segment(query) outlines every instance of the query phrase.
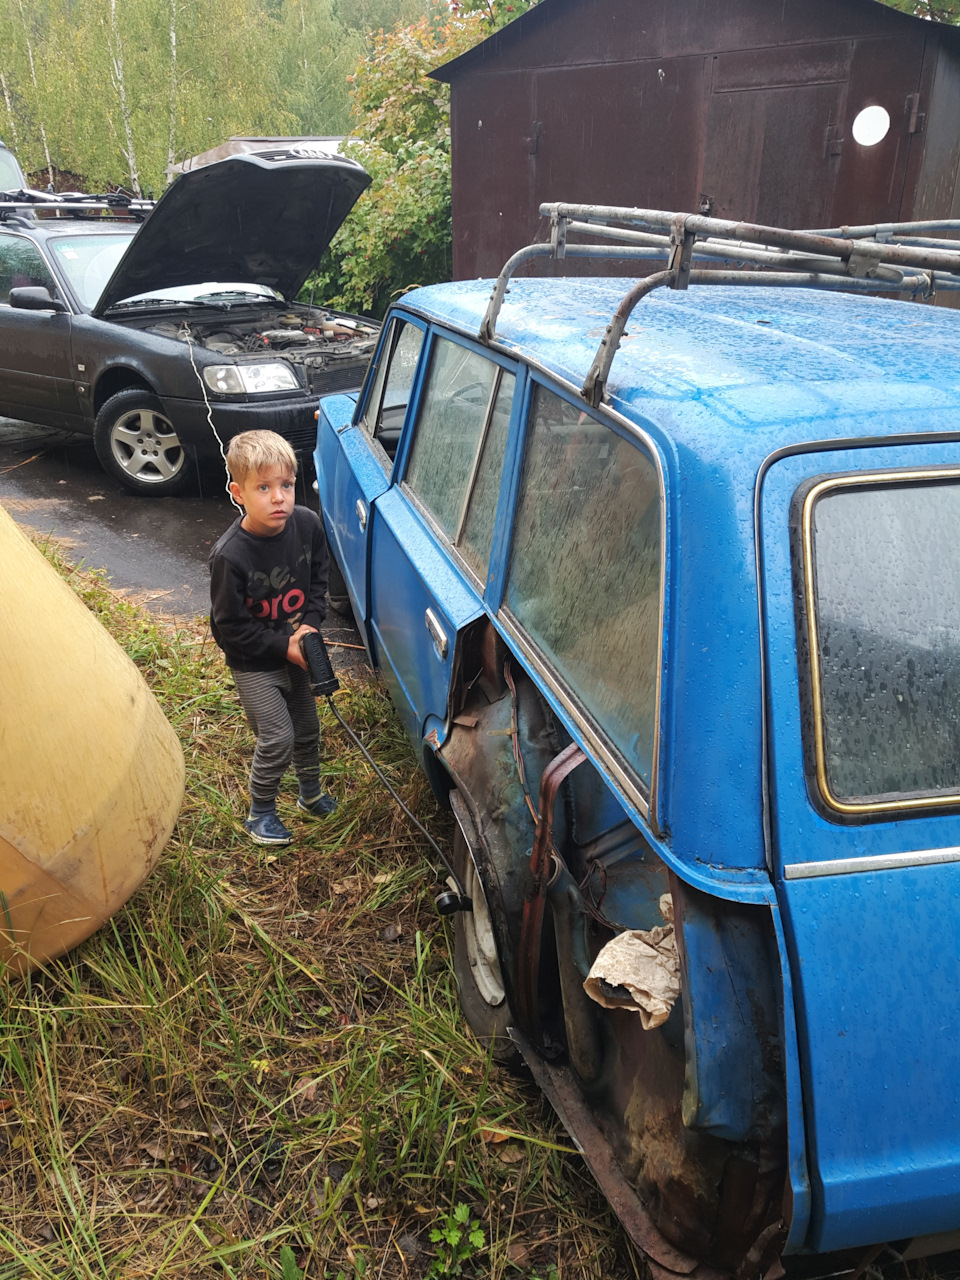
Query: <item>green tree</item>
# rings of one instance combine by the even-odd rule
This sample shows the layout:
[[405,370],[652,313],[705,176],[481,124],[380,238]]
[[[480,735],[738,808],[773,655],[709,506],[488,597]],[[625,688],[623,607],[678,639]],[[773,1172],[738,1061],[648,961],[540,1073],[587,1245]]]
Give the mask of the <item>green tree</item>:
[[377,35],[371,52],[361,60],[352,79],[353,140],[346,150],[368,168],[374,182],[339,232],[315,277],[309,282],[304,296],[317,295],[344,309],[381,317],[392,298],[410,287],[449,278],[451,262],[449,94],[447,87],[429,78],[429,71],[463,52],[484,36],[484,19],[478,14],[452,15],[446,4],[438,4],[428,17]]

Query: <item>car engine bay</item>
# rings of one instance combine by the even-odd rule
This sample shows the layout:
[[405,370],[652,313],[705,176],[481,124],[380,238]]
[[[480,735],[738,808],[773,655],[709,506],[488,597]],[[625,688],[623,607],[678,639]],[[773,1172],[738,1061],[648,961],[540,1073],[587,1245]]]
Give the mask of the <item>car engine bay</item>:
[[197,308],[192,315],[139,324],[146,332],[196,345],[225,357],[259,359],[272,354],[301,367],[309,390],[324,393],[359,384],[357,369],[365,367],[377,341],[379,326],[376,322],[317,307],[299,304],[278,304],[266,307],[236,306],[229,306],[229,314],[211,315],[209,307]]

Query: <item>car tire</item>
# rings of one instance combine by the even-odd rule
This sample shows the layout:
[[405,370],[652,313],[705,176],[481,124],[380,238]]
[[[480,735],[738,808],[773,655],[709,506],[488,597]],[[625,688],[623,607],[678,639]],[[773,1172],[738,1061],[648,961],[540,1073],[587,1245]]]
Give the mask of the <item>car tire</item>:
[[129,388],[114,395],[105,402],[97,416],[94,434],[94,443],[97,456],[105,470],[138,495],[161,497],[181,492],[190,477],[190,458],[159,398],[147,389]]
[[454,869],[473,905],[473,911],[458,911],[454,917],[454,970],[458,985],[461,1009],[468,1025],[496,1062],[508,1066],[517,1064],[519,1057],[517,1046],[507,1033],[514,1021],[504,990],[493,930],[483,886],[473,856],[458,825],[454,835],[453,861]]
[[331,608],[343,617],[350,618],[354,615],[347,587],[339,566],[331,555],[329,564],[328,585],[327,592]]

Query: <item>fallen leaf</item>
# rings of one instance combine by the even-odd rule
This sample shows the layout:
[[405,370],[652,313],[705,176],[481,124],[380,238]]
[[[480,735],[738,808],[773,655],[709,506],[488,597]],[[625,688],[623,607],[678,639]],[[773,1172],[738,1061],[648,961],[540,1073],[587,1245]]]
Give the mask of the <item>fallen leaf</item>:
[[295,1088],[294,1093],[300,1095],[307,1101],[311,1102],[315,1100],[319,1079],[304,1079],[299,1082]]
[[515,1164],[521,1162],[525,1157],[524,1149],[520,1145],[512,1144],[504,1146],[497,1154],[500,1160],[505,1164]]
[[147,1154],[152,1158],[158,1160],[165,1159],[166,1151],[165,1143],[158,1139],[148,1143],[142,1144],[139,1149]]
[[39,1230],[39,1234],[46,1242],[53,1242],[58,1237],[55,1228],[48,1222],[42,1225]]
[[403,930],[400,921],[395,921],[382,930],[381,935],[382,940],[386,942],[392,942],[396,941],[402,936]]
[[507,1261],[514,1265],[520,1266],[526,1263],[529,1257],[531,1251],[529,1246],[519,1241],[509,1245],[506,1251]]
[[365,1199],[365,1205],[369,1210],[374,1210],[380,1207],[384,1203],[372,1194]]
[[496,1144],[507,1142],[509,1135],[499,1130],[481,1127],[477,1131],[478,1135],[484,1143]]
[[192,1096],[189,1095],[176,1101],[175,1108],[178,1111],[184,1111],[189,1109],[194,1105],[194,1100]]
[[389,883],[391,881],[395,878],[396,872],[380,872],[372,878],[372,883],[377,885]]
[[6,1111],[10,1109],[14,1106],[14,1102],[8,1099],[0,1100],[0,1112]]
[[88,501],[94,501],[105,500],[105,495],[101,494],[92,494],[88,496]]

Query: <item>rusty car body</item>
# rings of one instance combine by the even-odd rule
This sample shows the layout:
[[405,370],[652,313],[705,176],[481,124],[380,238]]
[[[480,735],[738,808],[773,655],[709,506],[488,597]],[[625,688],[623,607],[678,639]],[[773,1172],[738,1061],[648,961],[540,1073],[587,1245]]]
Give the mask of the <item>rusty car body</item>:
[[[960,1222],[960,1067],[954,1031],[960,997],[960,582],[955,546],[960,520],[960,323],[954,311],[849,291],[923,294],[960,284],[957,245],[887,228],[801,233],[653,211],[550,206],[551,238],[516,255],[499,279],[435,286],[408,294],[390,311],[362,393],[321,400],[316,463],[328,541],[372,660],[381,670],[436,793],[457,817],[455,963],[465,1015],[495,1057],[521,1050],[656,1276],[778,1276],[788,1262],[858,1274],[887,1248],[906,1258],[957,1245]],[[675,945],[677,986],[658,1017],[644,1017],[643,982],[595,975],[608,946],[631,934],[656,951]],[[514,279],[526,257],[614,254],[660,269],[639,279]]]

